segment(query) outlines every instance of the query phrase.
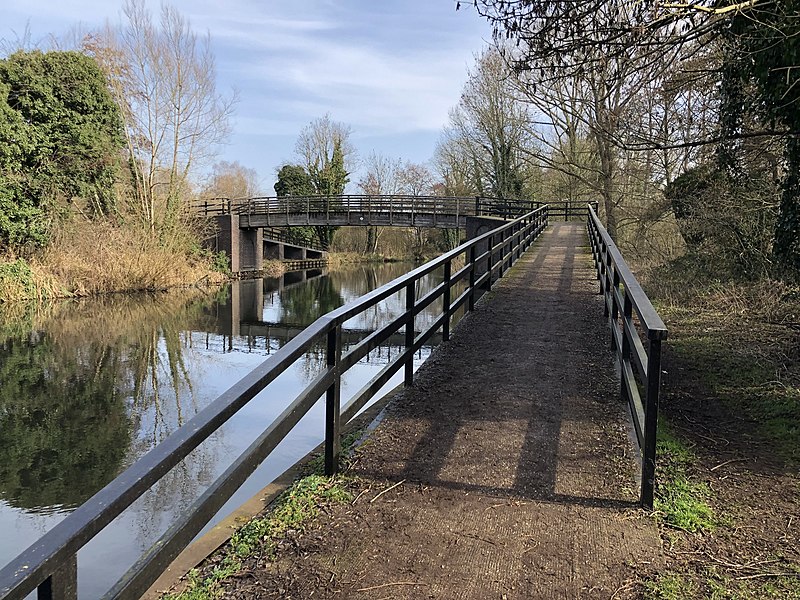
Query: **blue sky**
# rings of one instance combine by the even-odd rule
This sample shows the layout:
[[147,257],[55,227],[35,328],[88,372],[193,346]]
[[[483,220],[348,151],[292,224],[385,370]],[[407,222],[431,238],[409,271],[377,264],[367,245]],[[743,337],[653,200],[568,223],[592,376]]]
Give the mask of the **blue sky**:
[[[431,157],[449,109],[457,103],[473,57],[490,39],[489,25],[470,10],[455,11],[455,0],[260,0],[174,0],[170,3],[189,19],[196,32],[210,32],[217,61],[218,85],[221,90],[238,89],[239,97],[229,144],[219,149],[219,159],[238,162],[258,172],[263,192],[272,194],[276,167],[293,159],[295,141],[300,130],[312,120],[329,113],[333,119],[350,124],[358,154],[364,158],[373,150],[389,156],[423,163]],[[61,36],[76,25],[85,30],[120,21],[120,2],[104,2],[100,0],[31,0],[5,3],[0,10],[0,39],[14,40],[24,35],[27,27],[32,44],[45,43],[50,34]],[[159,13],[159,0],[146,0],[152,12]]]

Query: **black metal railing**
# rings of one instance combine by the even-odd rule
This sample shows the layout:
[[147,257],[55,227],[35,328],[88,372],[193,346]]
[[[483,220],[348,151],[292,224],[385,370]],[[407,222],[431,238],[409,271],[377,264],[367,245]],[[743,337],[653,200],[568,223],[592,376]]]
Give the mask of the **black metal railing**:
[[265,240],[280,242],[302,247],[323,252],[328,250],[327,245],[320,243],[314,239],[309,239],[305,237],[299,237],[286,228],[274,227],[262,227]]
[[[617,247],[601,223],[593,207],[589,206],[588,232],[601,289],[605,303],[604,313],[609,321],[611,332],[611,344],[619,362],[621,375],[621,395],[629,405],[641,456],[641,489],[640,504],[652,510],[654,493],[657,425],[661,372],[661,344],[667,337],[667,328],[629,268]],[[641,383],[644,394],[644,402],[637,381]]]
[[[407,385],[413,382],[413,356],[440,329],[443,342],[449,339],[452,315],[462,307],[471,311],[480,292],[491,288],[492,281],[514,263],[548,225],[548,210],[545,206],[492,230],[321,317],[50,530],[0,571],[0,599],[20,600],[36,589],[40,600],[77,599],[77,552],[234,414],[316,345],[323,343],[326,349],[326,366],[249,447],[226,470],[108,592],[106,598],[138,598],[167,567],[317,401],[325,397],[325,470],[329,475],[337,472],[340,450],[340,430],[402,367]],[[340,396],[342,374],[400,330],[405,339],[405,350],[390,362],[342,407]],[[405,312],[342,353],[342,324],[396,293],[405,293]],[[416,315],[439,299],[442,303],[442,312],[425,331],[415,332]],[[420,279],[435,272],[443,271],[443,281],[421,297],[417,295]]]
[[[401,216],[427,215],[443,217],[440,226],[450,226],[462,216],[492,216],[510,219],[519,217],[546,204],[540,201],[477,196],[471,197],[420,196],[395,194],[388,195],[289,196],[241,198],[235,199],[221,198],[207,199],[192,206],[195,211],[205,216],[214,216],[230,214],[273,217],[271,224],[277,224],[279,216],[288,223],[291,216],[302,216],[299,220],[307,223],[328,220],[333,216],[349,213],[364,215],[364,219],[353,224],[369,225],[374,224],[370,216],[383,215],[390,224],[397,221],[397,225],[406,225],[408,221],[399,220]],[[583,220],[587,218],[586,203],[582,201],[547,201],[551,220]]]

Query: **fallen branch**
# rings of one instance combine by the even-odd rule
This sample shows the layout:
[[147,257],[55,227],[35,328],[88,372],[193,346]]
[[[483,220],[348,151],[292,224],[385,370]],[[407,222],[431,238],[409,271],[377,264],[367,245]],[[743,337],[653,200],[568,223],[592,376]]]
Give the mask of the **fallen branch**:
[[740,580],[746,580],[760,578],[784,577],[787,576],[800,577],[800,572],[777,572],[773,573],[762,573],[750,575],[736,577],[735,579]]
[[711,468],[710,471],[714,471],[722,467],[732,463],[742,462],[746,462],[750,459],[743,458],[739,458],[741,459],[732,459],[719,464],[714,467]]
[[370,491],[370,488],[366,488],[359,493],[351,503],[351,506],[355,504],[361,496]]
[[370,499],[370,503],[372,503],[377,500],[380,496],[403,484],[406,480],[407,479],[404,479],[384,490],[379,493],[371,500]]

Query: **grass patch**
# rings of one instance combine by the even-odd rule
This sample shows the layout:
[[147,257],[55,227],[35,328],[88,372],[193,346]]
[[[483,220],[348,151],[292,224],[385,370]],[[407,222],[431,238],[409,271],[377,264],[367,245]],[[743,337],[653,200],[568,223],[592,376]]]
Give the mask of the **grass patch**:
[[713,567],[691,575],[670,571],[662,573],[653,580],[645,582],[644,597],[648,600],[681,600],[693,598],[712,600],[800,600],[800,574],[791,564],[779,566],[773,565],[776,575],[760,578],[742,579],[736,577],[747,577],[747,575],[735,576],[720,574]]
[[659,424],[659,432],[657,446],[659,481],[654,507],[656,517],[665,524],[692,533],[713,530],[717,524],[717,518],[707,501],[711,495],[709,488],[703,483],[693,481],[689,476],[689,471],[695,460],[693,453],[670,429],[663,420]]
[[193,251],[197,245],[190,229],[177,229],[162,237],[142,227],[131,225],[122,226],[107,222],[76,222],[64,227],[40,257],[42,269],[60,283],[70,295],[82,296],[123,291],[160,290],[172,287],[189,285],[201,281],[221,282],[225,279],[224,275],[213,270],[215,257],[210,254]]
[[728,576],[710,576],[706,582],[707,588],[705,596],[711,600],[800,600],[800,579],[799,575],[787,575],[772,577],[767,577],[763,580],[741,580]]
[[195,569],[189,572],[187,589],[179,593],[161,596],[165,600],[210,600],[221,597],[223,581],[241,571],[245,560],[257,552],[273,555],[276,541],[281,539],[291,530],[301,530],[318,514],[320,505],[327,503],[343,503],[351,500],[351,495],[346,491],[337,478],[330,478],[314,474],[298,480],[278,498],[270,511],[265,515],[254,518],[238,529],[224,548],[221,559],[211,567],[202,571]]
[[645,583],[645,598],[648,600],[683,600],[694,595],[696,591],[694,583],[689,579],[677,573],[665,573],[660,575],[654,580]]
[[37,263],[32,264],[22,258],[4,260],[0,259],[0,303],[7,302],[18,302],[28,300],[39,300],[50,297],[64,296],[65,292],[56,280],[41,269]]
[[[268,513],[255,517],[236,530],[214,564],[201,571],[195,568],[189,573],[187,586],[183,592],[161,596],[163,600],[211,600],[221,597],[223,582],[240,571],[246,559],[258,552],[273,557],[276,542],[284,538],[292,530],[303,530],[319,513],[319,507],[324,504],[346,503],[352,500],[351,494],[343,487],[342,477],[324,477],[324,454],[315,457],[306,464],[303,477],[298,480],[277,498]],[[349,457],[341,467],[345,469],[352,458],[354,445],[363,435],[364,429],[356,429],[342,438],[342,454]]]
[[723,402],[732,413],[742,415],[752,422],[759,436],[771,442],[778,456],[791,464],[800,463],[800,388],[795,383],[797,365],[788,356],[799,350],[785,347],[792,340],[781,340],[776,333],[757,323],[739,324],[739,330],[748,330],[742,337],[727,327],[721,327],[713,315],[695,315],[692,321],[680,323],[678,335],[670,342],[671,350],[679,361],[687,367],[698,383],[708,387],[708,392]]

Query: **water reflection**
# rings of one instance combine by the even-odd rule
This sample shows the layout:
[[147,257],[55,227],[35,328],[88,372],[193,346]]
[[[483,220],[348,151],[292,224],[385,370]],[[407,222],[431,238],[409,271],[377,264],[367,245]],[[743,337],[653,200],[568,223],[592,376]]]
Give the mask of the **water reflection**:
[[[117,475],[320,316],[409,270],[410,264],[388,264],[328,273],[321,270],[289,274],[278,280],[241,281],[213,295],[200,290],[152,296],[114,296],[99,300],[64,303],[13,315],[7,311],[0,317],[0,532],[0,564],[4,564]],[[170,524],[286,406],[326,363],[322,341],[159,482],[79,554],[81,594],[98,597]],[[322,440],[322,405],[311,412],[229,503],[228,511],[251,495]],[[347,322],[342,330],[344,353],[374,330],[399,316],[405,309],[404,293],[398,293]],[[404,350],[404,335],[400,332],[361,361],[343,377],[342,404],[384,365]],[[417,331],[431,323],[442,308],[435,304],[416,319]],[[416,297],[422,297],[441,281],[440,274],[421,281]],[[416,355],[417,365],[431,352],[428,345]]]
[[[185,412],[197,412],[184,359],[181,332],[206,320],[202,306],[215,300],[201,295],[122,296],[97,301],[60,304],[37,316],[28,330],[10,332],[0,346],[0,498],[12,506],[35,511],[49,512],[76,507],[116,476],[130,454],[139,456],[185,422]],[[171,404],[164,407],[164,395]]]
[[80,355],[64,352],[48,335],[32,335],[26,339],[12,338],[0,344],[0,448],[0,496],[13,506],[24,509],[49,511],[78,506],[117,474],[128,449],[131,424],[124,396],[116,392],[119,358],[98,343],[88,344]]

